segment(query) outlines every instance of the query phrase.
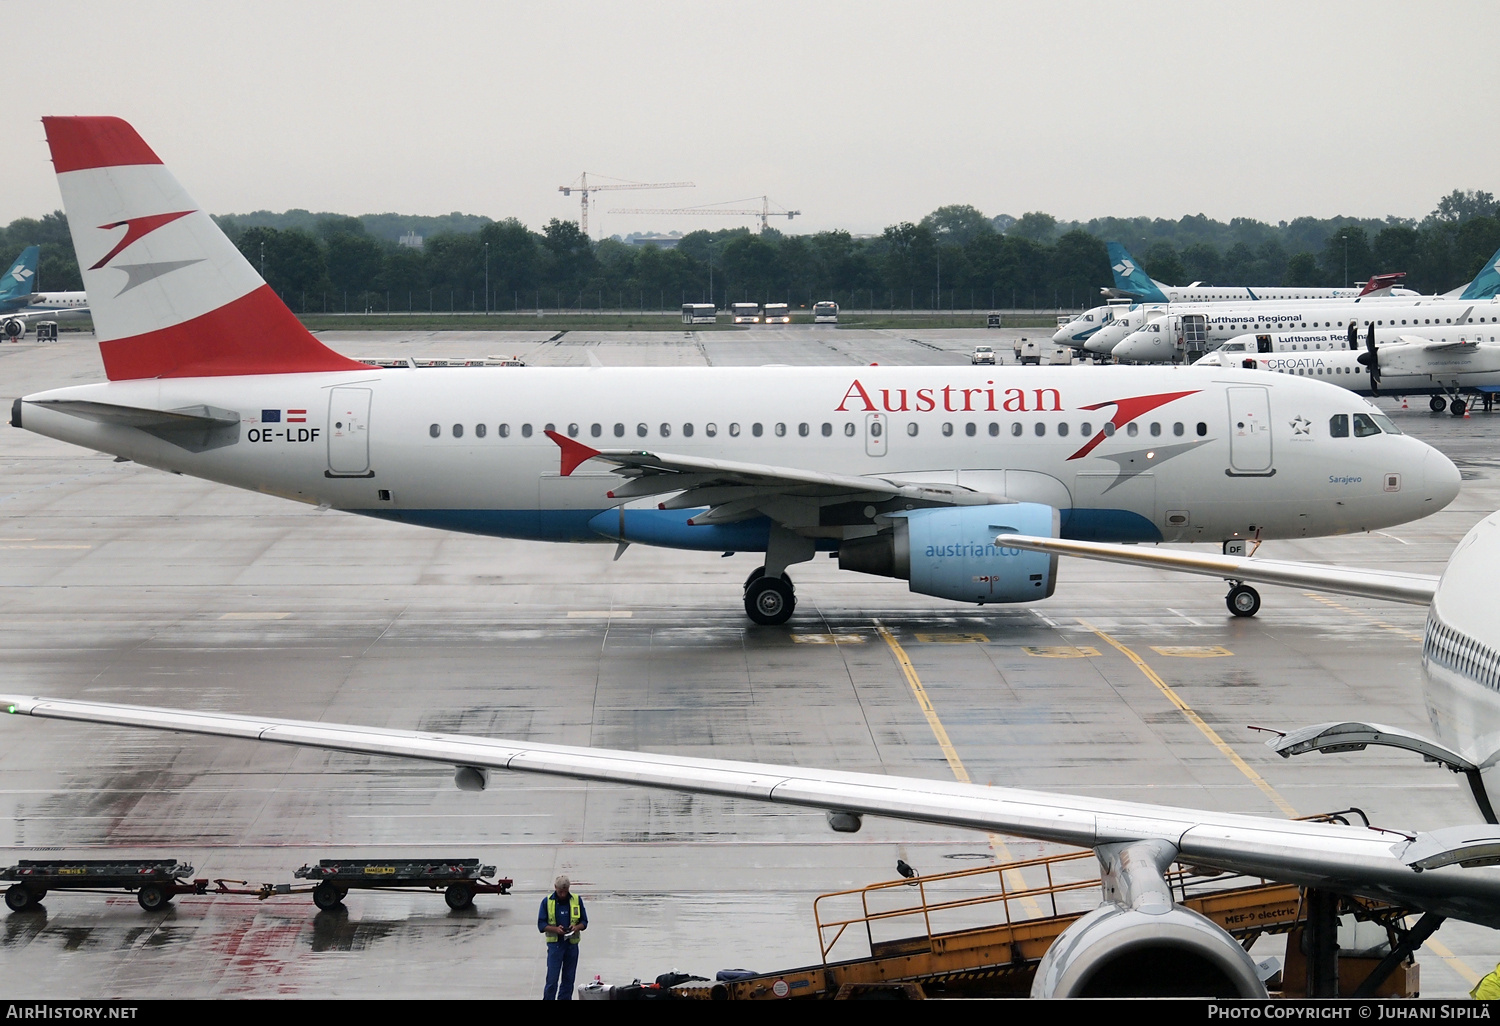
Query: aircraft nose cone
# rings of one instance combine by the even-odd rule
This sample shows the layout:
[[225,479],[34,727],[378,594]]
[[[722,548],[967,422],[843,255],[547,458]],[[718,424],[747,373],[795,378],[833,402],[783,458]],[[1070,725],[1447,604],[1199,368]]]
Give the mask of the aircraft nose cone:
[[1070,336],[1071,325],[1067,325],[1057,330],[1052,337],[1054,343],[1060,345],[1066,345],[1071,344],[1071,334]]
[[1429,449],[1423,461],[1423,477],[1425,490],[1430,497],[1445,507],[1457,497],[1461,484],[1461,473],[1449,458],[1435,449]]

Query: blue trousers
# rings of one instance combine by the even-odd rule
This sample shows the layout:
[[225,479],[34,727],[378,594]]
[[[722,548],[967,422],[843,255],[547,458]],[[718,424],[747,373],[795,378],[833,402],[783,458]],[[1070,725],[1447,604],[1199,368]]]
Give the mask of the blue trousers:
[[573,995],[579,948],[578,944],[565,941],[560,941],[547,944],[547,974],[542,1000],[571,1000]]

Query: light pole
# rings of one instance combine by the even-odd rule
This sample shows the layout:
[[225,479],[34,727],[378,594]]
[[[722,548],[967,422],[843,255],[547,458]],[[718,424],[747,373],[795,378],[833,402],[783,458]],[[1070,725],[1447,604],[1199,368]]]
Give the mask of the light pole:
[[488,316],[490,312],[490,294],[488,286],[489,243],[487,240],[484,244],[485,270],[486,314]]
[[262,240],[259,245],[260,251],[260,275],[264,282],[265,276],[265,264],[264,241]]
[[1341,238],[1344,244],[1344,265],[1345,287],[1348,288],[1348,238],[1347,234],[1342,234]]

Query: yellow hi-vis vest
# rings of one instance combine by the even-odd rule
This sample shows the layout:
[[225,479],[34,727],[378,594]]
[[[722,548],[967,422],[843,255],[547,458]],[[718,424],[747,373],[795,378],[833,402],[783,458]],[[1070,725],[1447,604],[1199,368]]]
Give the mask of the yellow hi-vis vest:
[[[570,926],[576,926],[581,918],[581,906],[579,897],[575,894],[570,894],[569,901]],[[557,926],[556,907],[556,897],[554,893],[547,898],[547,921],[549,926]],[[548,933],[545,940],[549,943],[555,943],[560,939],[556,934]],[[568,941],[576,946],[580,941],[581,937],[575,933]]]
[[1470,996],[1477,1000],[1500,1000],[1500,965],[1497,965],[1496,969],[1485,976],[1480,981],[1470,992]]

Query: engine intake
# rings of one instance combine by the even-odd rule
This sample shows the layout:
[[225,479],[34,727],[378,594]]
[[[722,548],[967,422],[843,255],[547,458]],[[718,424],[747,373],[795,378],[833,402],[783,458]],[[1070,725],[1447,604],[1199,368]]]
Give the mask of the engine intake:
[[1055,589],[1057,561],[1055,556],[996,546],[993,539],[1000,533],[1034,533],[1051,538],[1059,535],[1059,512],[1053,507],[1036,503],[1013,503],[976,506],[932,508],[889,514],[893,530],[876,536],[842,542],[839,551],[839,568],[907,580],[912,592],[979,604],[1029,601],[1049,597]]

